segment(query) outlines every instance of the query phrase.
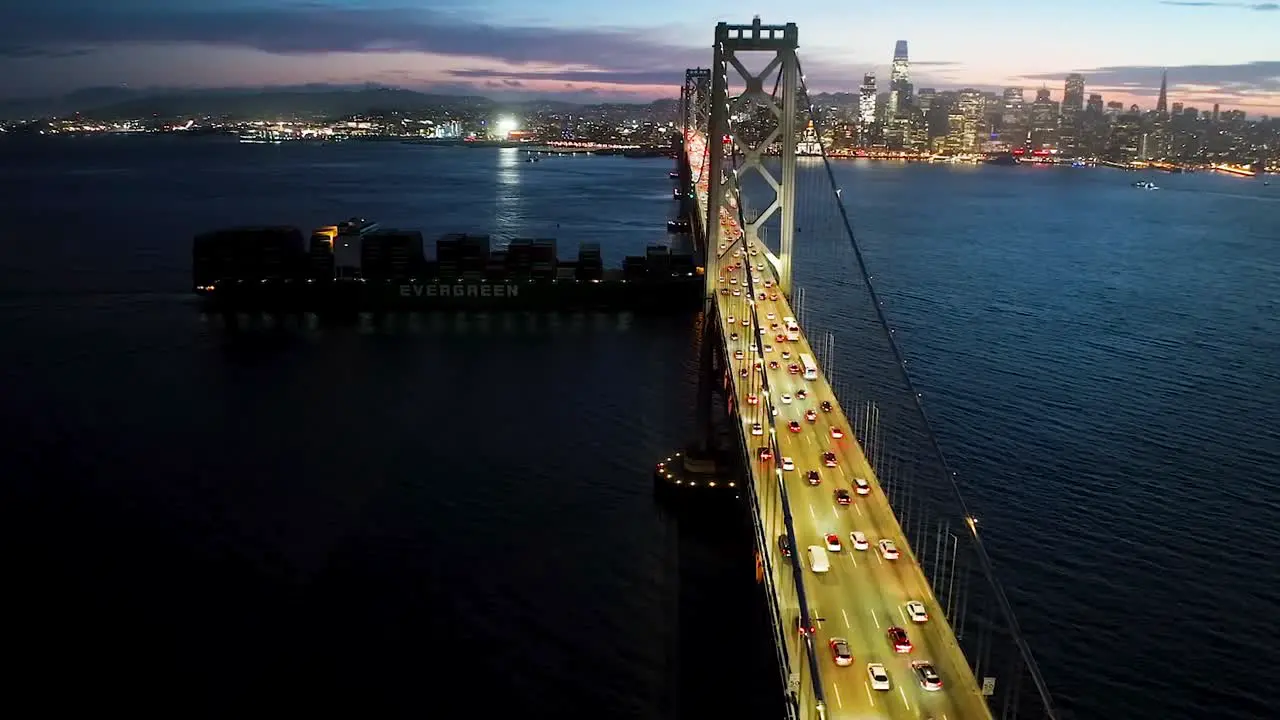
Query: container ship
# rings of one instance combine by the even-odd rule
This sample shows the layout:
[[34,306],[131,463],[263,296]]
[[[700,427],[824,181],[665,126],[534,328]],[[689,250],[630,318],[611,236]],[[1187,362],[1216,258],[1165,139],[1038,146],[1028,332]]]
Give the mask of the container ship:
[[360,217],[313,230],[308,241],[296,226],[233,227],[198,235],[193,242],[193,289],[211,310],[227,312],[380,312],[446,310],[627,310],[692,311],[700,307],[704,290],[704,271],[690,254],[673,254],[668,246],[650,245],[643,256],[624,257],[620,268],[605,268],[599,243],[582,243],[574,261],[560,260],[555,239],[516,239],[496,244],[490,236],[452,233],[435,240],[435,259],[426,258],[422,232],[384,228]]

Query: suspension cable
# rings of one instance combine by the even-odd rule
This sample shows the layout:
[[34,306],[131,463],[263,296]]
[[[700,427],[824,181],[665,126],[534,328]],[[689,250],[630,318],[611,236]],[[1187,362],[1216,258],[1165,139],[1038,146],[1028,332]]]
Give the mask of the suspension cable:
[[[886,313],[873,284],[861,248],[856,239],[848,212],[839,194],[831,163],[824,144],[819,140],[820,155],[830,184],[831,191],[843,221],[845,231],[882,330],[887,340],[903,381],[910,393],[924,426],[924,430],[933,451],[944,472],[965,517],[973,517],[961,490],[923,405],[922,398],[906,366],[906,359],[891,330]],[[970,523],[970,529],[983,573],[992,588],[1024,663],[1031,675],[1042,701],[1049,720],[1057,719],[1051,695],[1030,648],[1025,639],[1003,586],[995,576],[993,563],[975,526]],[[811,121],[817,124],[800,61],[796,58],[801,98]]]

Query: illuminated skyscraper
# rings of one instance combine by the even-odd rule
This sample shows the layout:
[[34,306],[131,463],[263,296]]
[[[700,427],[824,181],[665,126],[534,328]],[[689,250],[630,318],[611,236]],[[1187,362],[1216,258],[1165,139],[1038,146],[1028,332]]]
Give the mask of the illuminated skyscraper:
[[859,121],[865,125],[869,125],[875,121],[876,101],[876,78],[874,73],[867,73],[860,88],[859,105]]
[[905,105],[910,103],[912,90],[909,73],[908,44],[906,40],[900,40],[896,42],[890,77],[890,94],[888,110],[891,116],[897,114]]
[[1085,94],[1085,79],[1082,75],[1074,73],[1066,77],[1064,92],[1061,108],[1063,114],[1076,113],[1084,110]]
[[1162,72],[1162,78],[1156,108],[1156,113],[1166,114],[1168,109],[1167,94],[1167,70]]
[[978,150],[979,141],[978,130],[983,118],[985,107],[985,99],[980,91],[972,88],[965,88],[960,91],[957,104],[957,108],[962,117],[960,142],[961,152],[974,152]]

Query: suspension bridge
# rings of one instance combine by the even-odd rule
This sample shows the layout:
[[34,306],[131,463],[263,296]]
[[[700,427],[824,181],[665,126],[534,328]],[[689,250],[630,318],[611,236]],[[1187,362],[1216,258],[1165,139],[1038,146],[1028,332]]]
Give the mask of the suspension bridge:
[[[691,451],[658,467],[693,472],[714,441],[715,393],[722,395],[732,451],[750,476],[740,476],[752,510],[760,580],[768,599],[780,678],[779,714],[791,718],[925,718],[963,720],[1060,717],[983,544],[980,526],[938,444],[866,263],[830,159],[823,110],[813,105],[800,62],[797,25],[764,25],[758,17],[749,25],[718,24],[710,67],[687,70],[682,95],[683,130],[678,165],[681,205],[706,256],[702,369],[698,407],[701,438]],[[819,263],[847,268],[845,281],[820,291],[838,295],[837,313],[805,315],[804,289],[796,286],[792,264],[798,248]]]

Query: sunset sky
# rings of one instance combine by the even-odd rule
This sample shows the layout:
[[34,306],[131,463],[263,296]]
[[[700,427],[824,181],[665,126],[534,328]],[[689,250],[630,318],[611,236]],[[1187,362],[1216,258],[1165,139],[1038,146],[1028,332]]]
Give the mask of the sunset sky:
[[789,4],[789,8],[715,0],[612,2],[569,0],[134,0],[5,0],[0,8],[0,98],[48,96],[88,87],[171,88],[373,83],[441,92],[578,100],[644,100],[677,96],[685,68],[708,65],[715,22],[747,23],[759,12],[767,23],[795,22],[799,26],[802,62],[812,90],[854,91],[865,72],[874,70],[884,81],[896,39],[909,40],[915,86],[939,88],[1025,86],[1030,90],[1045,83],[1058,100],[1066,72],[1084,73],[1088,90],[1110,99],[1152,107],[1163,67],[1169,70],[1170,99],[1207,109],[1215,102],[1256,115],[1280,112],[1280,4],[1241,2],[1161,2],[1157,0],[1040,0],[1022,4],[929,0]]

